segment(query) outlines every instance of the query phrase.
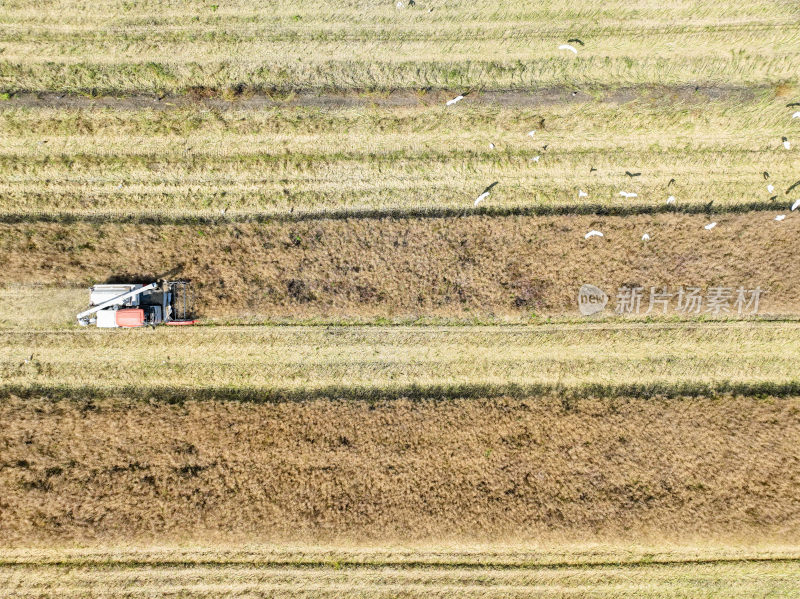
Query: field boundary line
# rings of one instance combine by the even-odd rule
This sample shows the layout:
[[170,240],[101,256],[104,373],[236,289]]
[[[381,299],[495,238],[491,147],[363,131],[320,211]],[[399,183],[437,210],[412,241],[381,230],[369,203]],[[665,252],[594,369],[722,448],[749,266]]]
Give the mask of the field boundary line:
[[44,567],[114,569],[161,568],[214,568],[237,567],[315,569],[336,569],[369,570],[391,568],[403,570],[426,569],[449,570],[520,570],[603,569],[620,568],[673,567],[707,565],[773,563],[800,563],[800,556],[777,556],[773,557],[746,557],[651,560],[647,559],[623,561],[581,562],[523,562],[519,563],[488,561],[484,562],[470,561],[455,561],[449,562],[420,560],[398,561],[308,560],[247,560],[237,559],[164,560],[118,559],[114,560],[92,559],[47,559],[39,561],[0,559],[0,568],[29,569]]
[[178,225],[213,225],[255,223],[260,224],[331,220],[377,220],[390,218],[399,220],[455,218],[464,217],[501,217],[524,216],[530,217],[577,216],[615,217],[668,214],[687,215],[716,215],[787,210],[786,206],[770,201],[752,201],[718,206],[710,210],[707,203],[692,203],[679,206],[659,204],[633,206],[592,204],[574,204],[446,207],[426,206],[403,208],[343,208],[321,211],[270,211],[234,213],[223,215],[204,213],[179,213],[174,215],[151,212],[93,212],[87,213],[46,211],[0,212],[0,224],[30,224],[37,223],[70,224],[79,223],[102,224]]
[[[382,320],[362,321],[268,320],[249,322],[202,320],[193,325],[193,330],[230,330],[234,331],[253,330],[303,330],[335,327],[347,330],[368,329],[380,329],[405,330],[419,334],[427,333],[434,334],[458,334],[474,332],[504,334],[554,334],[566,332],[601,332],[613,331],[637,333],[643,331],[684,330],[688,331],[761,329],[774,330],[784,328],[794,330],[800,323],[800,315],[765,315],[754,318],[698,319],[686,319],[665,321],[653,320],[614,320],[610,318],[602,320],[582,320],[577,317],[568,320],[544,322],[477,322],[473,320],[411,321],[400,320],[395,322]],[[61,327],[49,328],[25,327],[0,327],[0,332],[7,337],[53,336],[68,335],[107,335],[105,331],[90,331],[75,324]]]
[[272,403],[295,402],[320,399],[374,401],[402,399],[415,400],[445,400],[505,397],[524,399],[541,396],[561,398],[563,410],[568,411],[575,409],[574,401],[589,398],[669,399],[708,397],[743,397],[760,398],[800,396],[800,380],[782,382],[737,382],[725,381],[705,383],[698,382],[634,384],[610,384],[588,383],[572,385],[542,383],[532,384],[507,383],[503,384],[470,383],[452,384],[410,384],[387,387],[367,386],[331,385],[315,387],[213,387],[117,385],[106,387],[28,384],[8,384],[0,386],[0,400],[10,398],[30,399],[43,397],[52,400],[88,400],[126,397],[139,401],[155,401],[170,404],[179,404],[186,401],[237,401],[251,403]]

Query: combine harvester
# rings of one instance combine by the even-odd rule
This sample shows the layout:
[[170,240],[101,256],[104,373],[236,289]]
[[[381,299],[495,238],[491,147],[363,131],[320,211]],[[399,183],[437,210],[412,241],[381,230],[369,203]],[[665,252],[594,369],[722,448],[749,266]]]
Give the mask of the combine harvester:
[[158,324],[177,325],[189,325],[197,322],[189,316],[192,301],[190,285],[187,281],[166,281],[147,284],[95,284],[90,290],[90,308],[77,315],[78,323],[82,326],[93,324],[102,328],[154,326]]

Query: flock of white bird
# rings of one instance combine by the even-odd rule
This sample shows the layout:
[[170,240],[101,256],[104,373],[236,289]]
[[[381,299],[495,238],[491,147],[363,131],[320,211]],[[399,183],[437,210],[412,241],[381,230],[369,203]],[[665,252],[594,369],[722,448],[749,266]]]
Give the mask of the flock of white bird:
[[[583,42],[577,39],[570,39],[568,43],[559,45],[557,49],[571,52],[577,55],[579,51],[570,42],[576,42],[583,46]],[[491,190],[497,183],[495,182],[484,190],[473,203],[476,207],[490,196]],[[464,99],[468,92],[446,101],[446,106],[452,106]],[[595,237],[605,237],[601,231],[591,230],[585,234],[584,239],[589,239]],[[629,199],[638,197],[637,192],[619,191],[620,196]],[[782,146],[787,150],[791,150],[791,143],[785,135],[782,139]],[[704,229],[709,231],[717,227],[717,221],[705,224]],[[669,205],[676,204],[676,198],[670,195],[665,202]],[[800,198],[791,205],[791,211],[797,210],[800,206]],[[579,188],[578,198],[588,198],[588,193]],[[773,219],[779,222],[785,219],[787,215],[778,215]],[[649,233],[644,233],[641,239],[645,242],[651,239]],[[773,193],[775,187],[771,184],[767,184],[768,193]],[[800,118],[800,110],[792,114],[791,119]],[[538,155],[529,160],[538,163],[542,156]],[[535,137],[535,129],[526,134],[530,137]],[[495,149],[495,144],[490,142],[489,146],[491,150]],[[398,1],[398,7],[402,4]]]

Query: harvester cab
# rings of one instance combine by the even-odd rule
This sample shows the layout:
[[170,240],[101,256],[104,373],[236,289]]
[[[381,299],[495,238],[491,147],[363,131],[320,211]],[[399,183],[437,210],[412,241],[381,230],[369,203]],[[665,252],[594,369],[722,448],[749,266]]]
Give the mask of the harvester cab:
[[177,325],[186,325],[196,323],[191,315],[193,299],[190,283],[186,281],[165,281],[146,284],[95,284],[90,290],[90,308],[77,315],[78,323],[83,326],[94,324],[98,327],[104,328],[154,326],[158,324]]

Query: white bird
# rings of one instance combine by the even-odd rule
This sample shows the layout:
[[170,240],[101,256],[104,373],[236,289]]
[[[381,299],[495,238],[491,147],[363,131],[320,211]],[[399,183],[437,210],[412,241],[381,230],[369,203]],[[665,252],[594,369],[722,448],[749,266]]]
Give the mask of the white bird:
[[648,241],[651,239],[649,235],[650,234],[645,233],[642,237],[642,241]]
[[784,215],[777,215],[774,220],[777,221],[782,221],[787,217]]
[[791,118],[800,118],[800,111],[798,111],[794,113],[793,114]]
[[226,212],[227,208],[227,207],[220,209],[219,211],[222,216],[224,216]]
[[716,222],[712,222],[704,226],[705,230],[710,230],[714,228],[717,224]]
[[800,198],[793,203],[793,204],[791,208],[792,211],[796,210],[799,206],[800,208]]
[[579,190],[578,197],[588,197],[588,194],[582,190]]
[[773,192],[774,188],[775,187],[771,184],[768,184],[767,187],[767,191],[771,193]]
[[404,7],[404,5],[402,1],[398,1],[396,4],[396,8],[399,9],[405,8]]
[[491,143],[489,145],[489,149],[491,150],[495,149],[495,144]]
[[630,198],[637,197],[637,194],[632,192],[628,192],[623,191],[619,192],[619,195],[624,197],[626,198]]
[[577,49],[573,46],[569,44],[561,44],[558,49],[561,50],[567,50],[572,52],[577,55]]
[[490,195],[491,190],[494,186],[498,184],[498,182],[494,182],[488,186],[483,191],[474,202],[474,206],[476,206]]
[[540,155],[538,155],[534,157],[529,160],[539,163]]
[[667,204],[675,204],[676,200],[674,196],[669,196],[666,201]]
[[451,106],[464,99],[464,95],[460,95],[446,102],[446,106]]
[[527,136],[532,137],[536,136],[535,135],[535,130],[532,130],[527,133]]
[[596,230],[591,230],[585,235],[585,239],[589,239],[593,237],[604,237],[603,233]]
[[787,137],[782,137],[783,147],[788,150],[791,149],[791,145]]

